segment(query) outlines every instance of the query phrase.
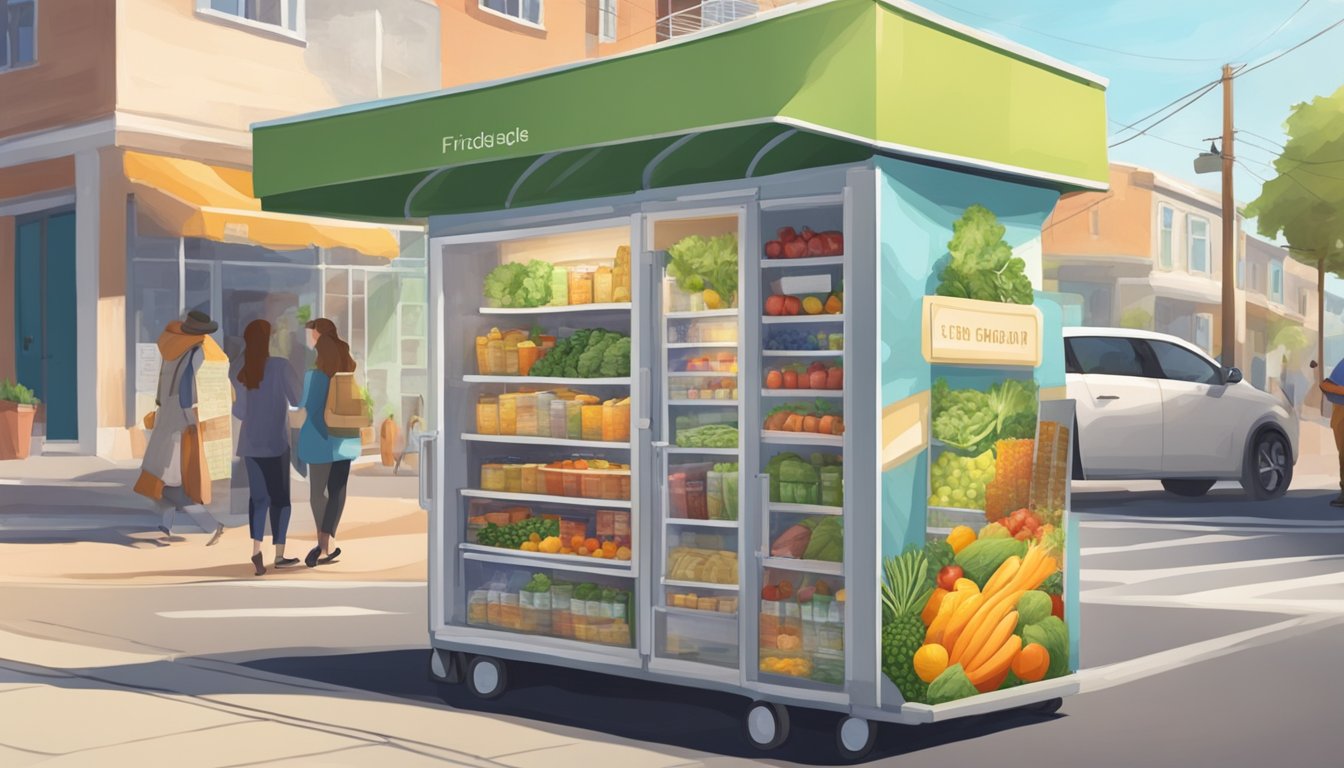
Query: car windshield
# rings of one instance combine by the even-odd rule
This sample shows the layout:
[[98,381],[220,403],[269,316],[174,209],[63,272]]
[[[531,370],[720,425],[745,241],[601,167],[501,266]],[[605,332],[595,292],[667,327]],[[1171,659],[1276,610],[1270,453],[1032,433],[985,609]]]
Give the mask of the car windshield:
[[1069,354],[1076,365],[1071,365],[1078,373],[1128,376],[1144,376],[1143,366],[1136,349],[1129,339],[1113,337],[1078,337],[1067,340]]
[[1222,376],[1218,369],[1202,357],[1178,345],[1162,341],[1149,341],[1163,374],[1164,378],[1182,381],[1216,385],[1222,384]]

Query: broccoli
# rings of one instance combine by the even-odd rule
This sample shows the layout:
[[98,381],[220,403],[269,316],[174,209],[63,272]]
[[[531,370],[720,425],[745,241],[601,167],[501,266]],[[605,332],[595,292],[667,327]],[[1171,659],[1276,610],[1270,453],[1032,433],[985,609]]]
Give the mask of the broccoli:
[[605,377],[624,377],[630,375],[630,365],[631,343],[629,338],[622,338],[607,346],[601,363],[600,374]]

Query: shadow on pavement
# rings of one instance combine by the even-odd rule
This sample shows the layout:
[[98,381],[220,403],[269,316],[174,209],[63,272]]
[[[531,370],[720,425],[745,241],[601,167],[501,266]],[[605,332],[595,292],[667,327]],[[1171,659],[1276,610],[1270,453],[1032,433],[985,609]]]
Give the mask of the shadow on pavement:
[[[772,752],[757,751],[742,736],[742,722],[749,700],[740,696],[545,665],[509,662],[509,688],[496,700],[474,698],[465,685],[440,685],[428,679],[428,650],[405,650],[385,652],[315,657],[289,657],[254,660],[243,665],[261,670],[399,697],[474,712],[523,718],[543,723],[586,729],[624,738],[737,757],[820,765],[845,764],[835,750],[835,730],[839,714],[790,707],[792,734],[784,746]],[[1018,710],[924,726],[882,725],[875,749],[865,761],[874,761],[1012,729],[1040,724],[1061,717]]]
[[1114,490],[1088,491],[1076,487],[1071,498],[1073,511],[1083,513],[1103,513],[1116,516],[1157,517],[1240,518],[1262,518],[1267,522],[1284,519],[1301,520],[1344,521],[1344,509],[1332,507],[1328,503],[1339,494],[1332,491],[1315,489],[1289,492],[1282,498],[1266,501],[1253,501],[1240,491],[1216,489],[1201,497],[1187,498],[1161,491],[1118,491]]

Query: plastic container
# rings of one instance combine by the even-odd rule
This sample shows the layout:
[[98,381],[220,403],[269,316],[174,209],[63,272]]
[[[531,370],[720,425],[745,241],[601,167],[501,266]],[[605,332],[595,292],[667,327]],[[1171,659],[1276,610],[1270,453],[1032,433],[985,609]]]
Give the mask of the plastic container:
[[518,341],[515,337],[506,337],[503,344],[503,355],[504,369],[498,373],[504,375],[515,376],[519,376],[519,366]]
[[521,616],[520,599],[518,593],[502,593],[500,597],[500,606],[499,611],[500,621],[499,626],[516,631],[521,629]]
[[566,401],[566,438],[575,440],[582,439],[582,404],[576,400]]
[[470,591],[468,598],[467,623],[471,625],[481,626],[489,623],[488,598],[488,590],[479,589]]
[[571,605],[573,590],[573,585],[565,584],[553,584],[551,590],[551,634],[556,637],[567,638],[574,638],[573,619]]
[[529,346],[521,345],[517,347],[518,375],[527,376],[532,366],[542,355],[544,351],[541,347],[534,343]]
[[483,490],[501,492],[505,491],[507,487],[506,471],[504,464],[494,463],[490,463],[481,465],[481,472],[480,485]]
[[609,303],[613,302],[614,286],[613,268],[603,266],[596,269],[593,278],[593,298],[595,303]]
[[523,493],[523,485],[522,478],[523,466],[519,464],[509,464],[504,466],[505,481],[507,493]]
[[538,416],[536,402],[536,395],[532,393],[521,393],[516,396],[515,405],[515,430],[514,434],[522,436],[536,436],[538,432]]
[[551,436],[551,410],[552,404],[555,400],[554,394],[549,392],[536,393],[537,436],[546,437]]
[[594,281],[595,267],[574,267],[569,270],[569,305],[591,304],[594,300]]
[[723,473],[716,471],[707,472],[705,489],[708,519],[715,520],[725,519],[723,509],[723,497],[722,493]]
[[545,494],[556,496],[564,496],[564,474],[560,470],[549,467],[542,467],[539,472],[545,489]]
[[480,434],[499,435],[499,401],[497,397],[491,396],[481,396],[476,406],[476,432]]
[[491,584],[487,591],[487,624],[497,627],[502,627],[501,604],[502,591],[499,585]]
[[567,437],[567,419],[566,415],[567,407],[567,401],[555,399],[550,402],[549,409],[549,436],[562,439]]
[[499,435],[517,435],[517,393],[507,393],[499,396]]
[[604,475],[606,473],[590,470],[588,471],[583,471],[579,474],[580,488],[580,497],[596,499],[602,498]]
[[506,369],[505,358],[504,342],[502,338],[499,339],[489,339],[487,342],[487,368],[481,371],[482,375],[502,375]]
[[569,295],[568,286],[569,282],[568,271],[565,267],[556,266],[553,270],[551,278],[551,299],[548,305],[555,306],[565,306],[569,304]]
[[826,506],[843,507],[843,476],[841,467],[833,466],[827,466],[820,469],[820,503]]
[[722,473],[722,499],[724,519],[731,520],[738,520],[739,471],[731,471]]
[[603,437],[603,405],[583,405],[581,412],[581,439],[591,441],[601,441]]
[[630,404],[627,399],[613,403],[609,402],[602,406],[601,440],[612,442],[627,442],[630,438]]
[[541,469],[542,465],[536,464],[526,464],[522,466],[522,488],[524,493],[530,493],[543,494],[547,491],[545,481],[541,474]]
[[482,375],[489,375],[489,339],[485,336],[477,336],[475,344],[477,372]]

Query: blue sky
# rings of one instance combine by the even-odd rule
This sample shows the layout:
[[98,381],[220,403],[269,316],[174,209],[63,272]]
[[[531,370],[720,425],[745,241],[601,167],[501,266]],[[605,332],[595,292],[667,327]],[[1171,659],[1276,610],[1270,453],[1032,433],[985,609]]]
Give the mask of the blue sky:
[[[1296,44],[1344,17],[1344,0],[1309,0],[1296,16],[1303,0],[988,0],[916,0],[929,9],[960,22],[996,33],[1109,78],[1110,144],[1135,133],[1120,128],[1220,76],[1221,64],[1257,63]],[[1257,135],[1239,133],[1235,155],[1251,168],[1236,166],[1234,191],[1240,204],[1258,196],[1262,182],[1252,173],[1272,179],[1272,153],[1248,145],[1250,141],[1272,150],[1285,140],[1282,126],[1293,104],[1336,91],[1344,82],[1344,28],[1343,24],[1318,39],[1235,81],[1234,110],[1237,128]],[[1110,160],[1147,166],[1213,190],[1220,189],[1218,174],[1195,175],[1191,165],[1198,148],[1208,148],[1207,138],[1222,134],[1221,86],[1150,132],[1160,139],[1144,136],[1110,150]]]

